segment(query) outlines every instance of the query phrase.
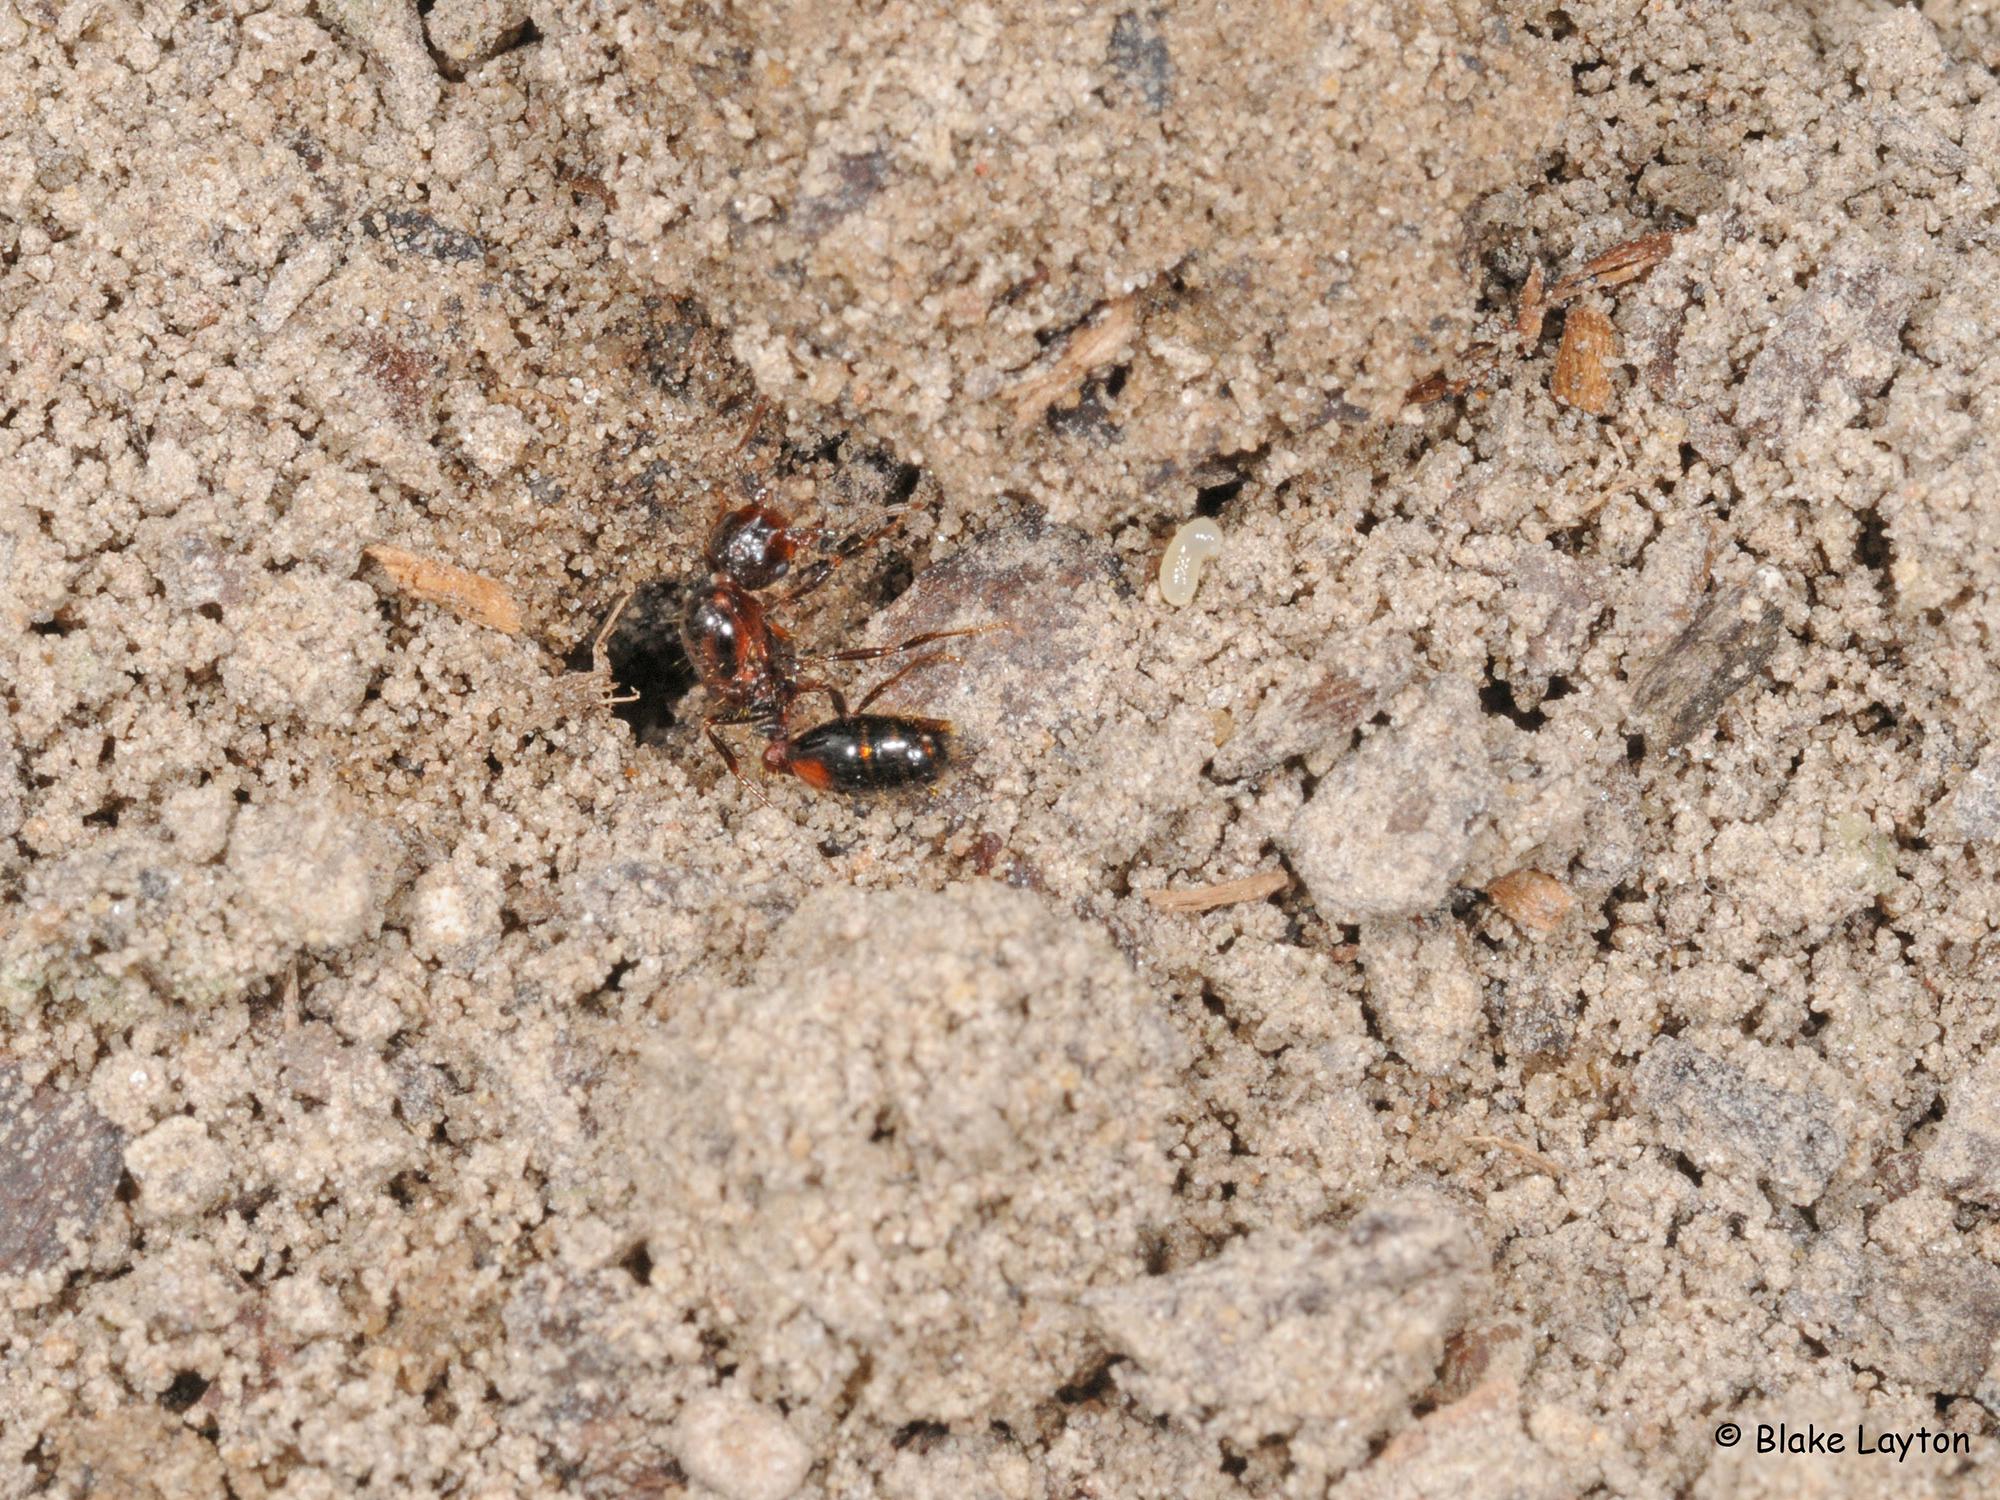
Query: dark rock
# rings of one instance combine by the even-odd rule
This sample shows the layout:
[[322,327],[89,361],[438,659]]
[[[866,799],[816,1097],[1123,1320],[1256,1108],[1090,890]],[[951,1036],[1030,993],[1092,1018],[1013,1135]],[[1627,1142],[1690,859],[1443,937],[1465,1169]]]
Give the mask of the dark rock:
[[1126,11],[1115,20],[1105,59],[1128,87],[1135,89],[1149,111],[1160,114],[1173,102],[1174,71],[1169,46],[1161,25],[1162,12],[1155,10],[1146,12]]
[[1704,603],[1694,619],[1653,665],[1639,684],[1636,700],[1649,754],[1673,750],[1686,744],[1711,724],[1726,700],[1758,674],[1775,650],[1783,632],[1780,611],[1751,588],[1740,585],[1719,590]]
[[124,1137],[81,1096],[62,1094],[49,1087],[29,1088],[16,1067],[0,1067],[0,1275],[24,1274],[61,1263],[66,1239],[88,1231],[114,1195],[122,1170]]

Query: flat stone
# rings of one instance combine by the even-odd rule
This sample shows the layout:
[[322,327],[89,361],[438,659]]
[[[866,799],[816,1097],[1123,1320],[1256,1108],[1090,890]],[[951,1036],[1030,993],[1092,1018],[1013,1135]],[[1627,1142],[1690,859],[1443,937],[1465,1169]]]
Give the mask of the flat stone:
[[18,1067],[0,1067],[0,1275],[21,1275],[60,1264],[69,1239],[88,1232],[115,1193],[123,1166],[123,1135],[80,1096],[27,1085]]
[[1333,921],[1413,915],[1442,905],[1471,854],[1482,818],[1499,784],[1487,745],[1475,688],[1460,679],[1438,679],[1431,684],[1420,706],[1407,720],[1374,736],[1330,771],[1280,840],[1323,914]]

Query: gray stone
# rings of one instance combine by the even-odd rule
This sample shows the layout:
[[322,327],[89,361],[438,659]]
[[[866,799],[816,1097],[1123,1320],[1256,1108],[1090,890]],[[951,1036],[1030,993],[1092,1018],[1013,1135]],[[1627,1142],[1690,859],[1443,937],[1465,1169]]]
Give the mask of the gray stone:
[[1771,1185],[1791,1203],[1808,1204],[1818,1199],[1847,1156],[1846,1130],[1838,1108],[1825,1094],[1796,1077],[1800,1061],[1792,1052],[1750,1047],[1745,1050],[1761,1074],[1794,1075],[1787,1083],[1753,1075],[1751,1069],[1673,1037],[1662,1037],[1653,1044],[1633,1075],[1639,1106],[1656,1119],[1666,1144],[1683,1152],[1702,1168],[1750,1173]]
[[1323,914],[1333,921],[1411,915],[1440,906],[1470,856],[1484,814],[1499,782],[1487,745],[1475,688],[1460,679],[1438,679],[1431,684],[1420,706],[1407,720],[1373,737],[1326,776],[1280,840]]

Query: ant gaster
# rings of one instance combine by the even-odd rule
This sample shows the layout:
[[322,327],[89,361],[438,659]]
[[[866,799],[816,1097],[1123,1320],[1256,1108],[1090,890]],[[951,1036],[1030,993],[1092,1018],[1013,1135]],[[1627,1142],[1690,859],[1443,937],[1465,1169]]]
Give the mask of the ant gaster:
[[793,738],[772,740],[763,752],[766,771],[793,774],[815,790],[872,791],[934,780],[947,764],[949,724],[940,720],[857,713],[822,723]]

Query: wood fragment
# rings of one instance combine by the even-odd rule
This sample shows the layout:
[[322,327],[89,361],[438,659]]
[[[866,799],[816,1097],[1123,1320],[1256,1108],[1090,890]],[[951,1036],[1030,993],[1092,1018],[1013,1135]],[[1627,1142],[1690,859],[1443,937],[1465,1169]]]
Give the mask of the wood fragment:
[[1404,400],[1407,405],[1425,405],[1447,397],[1462,396],[1491,371],[1496,346],[1488,341],[1470,345],[1462,357],[1463,373],[1455,375],[1448,372],[1439,372],[1411,386],[1405,393]]
[[1074,332],[1060,355],[1049,367],[1018,382],[1008,394],[1019,426],[1026,429],[1041,419],[1051,407],[1074,392],[1089,375],[1123,357],[1137,327],[1134,297],[1128,296],[1107,303],[1096,319]]
[[1557,401],[1596,416],[1606,415],[1612,407],[1612,388],[1609,366],[1616,354],[1617,336],[1608,316],[1592,306],[1579,306],[1566,313],[1562,338],[1556,357],[1550,390]]
[[1412,385],[1404,394],[1405,403],[1411,405],[1426,405],[1453,394],[1453,378],[1443,372],[1438,372]]
[[1466,1144],[1503,1150],[1532,1165],[1551,1176],[1561,1180],[1566,1174],[1564,1169],[1549,1157],[1520,1142],[1503,1137],[1482,1134],[1464,1136]]
[[1264,899],[1286,888],[1290,877],[1280,868],[1195,889],[1150,891],[1146,893],[1146,900],[1158,910],[1170,912],[1202,912],[1228,905]]
[[515,636],[524,626],[520,609],[510,592],[494,580],[455,565],[435,561],[386,544],[374,544],[364,549],[364,555],[383,570],[398,590],[420,600],[442,606],[463,619]]
[[1523,928],[1542,933],[1554,930],[1575,905],[1575,898],[1563,883],[1537,870],[1521,868],[1501,876],[1486,887],[1486,894],[1498,908]]
[[1601,253],[1577,270],[1561,277],[1547,295],[1548,306],[1559,307],[1588,292],[1620,285],[1644,276],[1672,252],[1675,235],[1670,232],[1657,232],[1624,242]]
[[1547,303],[1544,292],[1544,270],[1538,260],[1531,269],[1521,294],[1516,315],[1516,329],[1524,348],[1531,348],[1541,337]]

